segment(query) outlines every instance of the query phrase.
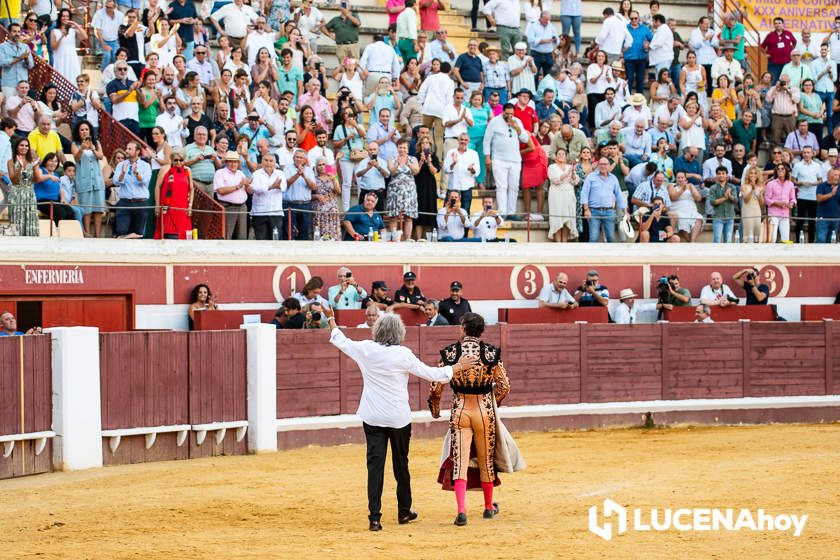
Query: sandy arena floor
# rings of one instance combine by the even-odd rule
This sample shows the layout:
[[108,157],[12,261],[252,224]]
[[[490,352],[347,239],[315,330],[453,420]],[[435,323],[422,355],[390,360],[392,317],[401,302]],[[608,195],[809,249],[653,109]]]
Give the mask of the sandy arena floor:
[[[468,493],[469,525],[463,528],[454,527],[454,494],[442,491],[434,484],[440,441],[414,441],[411,454],[414,504],[420,515],[417,523],[397,526],[393,480],[386,469],[382,533],[367,532],[364,446],[314,447],[262,456],[230,457],[115,467],[76,473],[58,473],[0,482],[0,558],[118,559],[243,558],[289,559],[308,558],[480,559],[569,558],[732,558],[743,560],[755,558],[816,559],[840,558],[840,424],[742,427],[698,427],[520,434],[517,439],[530,466],[525,472],[504,476],[497,497],[503,512],[494,520],[483,520],[480,493]],[[587,531],[587,510],[607,497],[628,506],[762,508],[772,513],[809,514],[802,537],[780,532],[631,532],[607,542]]]

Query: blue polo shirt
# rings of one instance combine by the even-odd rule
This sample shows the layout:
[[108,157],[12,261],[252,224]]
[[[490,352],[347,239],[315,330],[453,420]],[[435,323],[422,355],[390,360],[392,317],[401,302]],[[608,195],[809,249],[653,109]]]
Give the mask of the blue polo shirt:
[[[680,171],[688,173],[697,174],[702,176],[702,166],[699,160],[697,158],[692,162],[688,162],[683,156],[679,156],[674,162],[674,172],[675,176]],[[688,181],[696,186],[703,182],[694,178],[689,178]]]
[[471,56],[467,53],[463,53],[456,58],[455,67],[459,69],[461,77],[465,82],[480,82],[481,78],[480,74],[484,70],[480,56]]
[[[840,188],[838,191],[834,196],[823,202],[817,202],[817,218],[840,218]],[[830,194],[832,190],[832,186],[829,183],[825,182],[817,186],[817,195],[823,195]]]
[[[355,232],[363,236],[367,236],[370,230],[379,231],[385,228],[384,221],[380,213],[375,212],[369,217],[362,205],[355,205],[349,209],[344,219],[351,224]],[[354,240],[345,231],[344,236],[344,240]]]
[[649,43],[652,40],[653,36],[650,30],[647,26],[641,24],[634,30],[630,24],[628,24],[627,29],[633,40],[632,44],[624,54],[624,60],[644,60],[648,58],[648,52],[644,48],[644,42],[646,39]]

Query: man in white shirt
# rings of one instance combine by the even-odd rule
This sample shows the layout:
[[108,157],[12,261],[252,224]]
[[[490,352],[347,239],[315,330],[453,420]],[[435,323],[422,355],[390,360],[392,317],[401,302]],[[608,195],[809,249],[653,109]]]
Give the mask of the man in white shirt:
[[458,137],[456,147],[448,150],[444,159],[443,168],[448,177],[448,192],[456,191],[460,194],[462,207],[469,215],[472,196],[472,190],[475,185],[475,177],[480,173],[480,164],[477,152],[469,147],[470,141],[469,136],[465,130]]
[[714,322],[711,317],[711,309],[709,305],[705,304],[701,304],[695,307],[695,323],[712,323]]
[[[454,66],[458,55],[453,44],[447,41],[447,29],[438,29],[435,33],[435,39],[430,42],[427,46],[430,55],[429,62],[432,58],[436,58],[442,62],[447,62]],[[424,55],[424,60],[428,59]]]
[[810,146],[802,146],[802,159],[794,163],[791,176],[797,188],[796,194],[797,198],[797,217],[803,218],[796,220],[794,235],[797,240],[808,219],[808,243],[814,243],[816,230],[817,208],[817,186],[826,181],[827,176],[824,165],[818,160],[814,160],[814,149]]
[[624,136],[625,144],[624,156],[629,162],[631,167],[649,160],[651,153],[651,139],[650,134],[646,131],[647,123],[644,119],[638,119],[632,127],[627,127],[622,131]]
[[813,78],[815,81],[815,91],[825,105],[826,109],[826,121],[830,126],[833,122],[833,103],[835,95],[835,83],[838,77],[837,68],[836,64],[829,58],[829,46],[825,43],[820,46],[819,56],[812,61],[810,65]]
[[377,89],[379,78],[388,77],[392,82],[396,86],[402,67],[397,54],[393,47],[384,42],[384,36],[376,33],[373,37],[373,42],[366,47],[362,53],[359,66],[368,73],[365,83],[364,93],[366,97]]
[[[713,88],[711,82],[708,78],[711,74],[712,66],[717,58],[717,48],[720,40],[712,27],[710,17],[704,16],[699,19],[698,27],[692,30],[689,40],[690,47],[696,54],[698,64],[705,68],[707,79],[707,95],[711,95]],[[676,79],[679,77],[672,77]]]
[[503,222],[498,212],[494,208],[494,198],[487,196],[482,199],[482,211],[473,215],[470,220],[470,224],[473,229],[473,233],[474,237],[487,241],[495,241],[497,238],[497,229]]
[[434,148],[439,158],[443,158],[444,132],[443,118],[447,107],[452,104],[454,97],[454,84],[448,75],[450,68],[449,63],[441,63],[441,71],[429,75],[422,83],[418,93],[418,98],[423,107],[422,111],[423,117],[423,125],[433,130]]
[[511,91],[519,91],[525,88],[533,94],[536,90],[535,77],[538,71],[538,68],[534,61],[533,56],[527,55],[527,44],[523,42],[517,42],[514,47],[514,54],[508,58],[508,67],[511,78]]
[[460,193],[456,191],[452,191],[448,193],[446,201],[443,207],[439,209],[437,217],[438,241],[459,241],[465,238],[465,231],[468,226],[469,217],[464,209],[461,208],[461,200]]
[[216,62],[212,60],[208,55],[208,45],[203,45],[195,48],[194,53],[194,57],[187,62],[186,67],[187,71],[193,71],[197,73],[199,78],[199,82],[204,86],[208,88],[214,87],[216,82],[220,75],[220,71]]
[[310,49],[313,54],[317,54],[317,41],[321,27],[326,23],[325,18],[320,11],[316,7],[312,5],[312,0],[303,0],[301,5],[295,12],[293,17],[296,21],[297,25],[305,40],[309,41]]
[[412,503],[408,462],[408,454],[411,431],[411,409],[408,392],[409,373],[429,381],[448,382],[456,371],[477,366],[477,359],[463,355],[455,366],[431,367],[424,364],[404,345],[405,327],[399,315],[388,313],[381,315],[373,325],[372,340],[354,341],[347,338],[337,326],[331,311],[326,311],[329,321],[331,343],[357,363],[364,383],[357,415],[362,419],[367,445],[369,527],[371,531],[381,531],[381,498],[387,449],[390,440],[394,474],[397,481],[398,522],[403,525],[417,518],[417,513],[411,510]]
[[595,108],[595,126],[598,130],[608,128],[610,123],[616,120],[620,120],[622,116],[622,107],[615,102],[615,91],[612,87],[608,87],[605,91],[605,99],[597,104]]
[[116,0],[107,0],[103,8],[99,9],[94,15],[91,22],[95,34],[97,39],[100,43],[103,53],[100,69],[100,73],[109,65],[116,62],[116,52],[119,47],[119,28],[122,24],[124,15],[116,10]]
[[336,164],[333,150],[327,147],[328,134],[324,129],[319,129],[316,138],[317,145],[308,151],[308,165],[314,169],[317,160],[323,158],[326,162],[326,170],[328,174],[335,174],[336,170]]
[[251,185],[246,186],[247,193],[252,194],[251,220],[256,240],[270,240],[275,239],[275,230],[277,234],[276,239],[283,239],[283,194],[287,189],[285,174],[277,168],[274,154],[265,154],[262,158],[262,167],[253,173]]
[[610,7],[606,7],[602,13],[604,20],[601,29],[595,40],[600,49],[606,53],[608,62],[611,63],[620,58],[624,51],[632,45],[633,40],[627,28],[626,24],[615,15],[614,10]]
[[544,307],[560,309],[573,309],[578,306],[577,302],[571,294],[567,291],[568,277],[566,273],[561,272],[556,275],[554,282],[543,287],[538,296],[538,303],[539,307]]
[[170,95],[164,99],[164,104],[165,110],[156,117],[155,125],[164,129],[167,141],[171,148],[182,148],[184,145],[184,140],[189,134],[185,119],[180,115],[175,97]]
[[634,305],[635,300],[638,296],[634,293],[632,289],[627,288],[620,290],[620,302],[613,311],[612,316],[614,323],[619,324],[632,324],[636,322],[636,309]]
[[[465,94],[461,87],[454,90],[452,103],[446,106],[442,118],[444,129],[444,136],[443,153],[447,154],[452,150],[458,147],[460,134],[468,132],[468,127],[473,126],[473,117],[471,109],[464,104]],[[449,172],[445,169],[445,173]]]
[[718,272],[713,272],[710,277],[710,283],[702,288],[700,295],[700,303],[704,305],[725,307],[738,304],[738,299],[727,285],[723,284],[722,275]]
[[[239,46],[241,41],[246,35],[248,30],[248,26],[256,21],[258,17],[255,11],[249,6],[244,4],[244,0],[233,0],[233,2],[225,5],[211,15],[210,20],[220,36],[227,35],[232,46]],[[224,31],[219,23],[224,22]]]
[[653,38],[650,43],[649,64],[655,68],[655,74],[657,77],[661,69],[669,70],[673,59],[673,50],[674,42],[673,33],[666,22],[666,18],[661,14],[657,13],[653,18]]
[[835,16],[832,30],[830,34],[824,38],[822,43],[828,45],[831,60],[837,65],[836,70],[839,75],[840,73],[840,16]]
[[374,304],[369,304],[365,311],[365,322],[358,324],[355,328],[361,328],[372,329],[380,315],[379,308]]
[[743,72],[740,63],[733,58],[735,49],[733,45],[728,45],[723,48],[724,55],[716,59],[712,65],[711,70],[711,81],[716,87],[717,79],[720,75],[727,75],[730,81],[730,84],[734,84],[736,80],[739,81],[743,79]]
[[509,57],[513,52],[513,45],[519,41],[521,37],[520,30],[521,6],[519,1],[505,0],[490,0],[485,2],[483,11],[491,27],[488,31],[497,31],[499,37],[502,54],[505,58]]
[[522,162],[519,145],[528,142],[529,136],[519,119],[514,116],[514,106],[509,103],[504,106],[502,114],[490,120],[487,126],[483,142],[483,152],[485,156],[485,166],[491,168],[496,186],[496,194],[499,213],[503,217],[515,214],[519,191],[521,167]]
[[292,166],[293,164],[294,153],[297,148],[297,133],[295,129],[289,130],[285,133],[285,146],[278,148],[274,151],[277,161],[277,166],[281,171],[285,171],[286,166]]

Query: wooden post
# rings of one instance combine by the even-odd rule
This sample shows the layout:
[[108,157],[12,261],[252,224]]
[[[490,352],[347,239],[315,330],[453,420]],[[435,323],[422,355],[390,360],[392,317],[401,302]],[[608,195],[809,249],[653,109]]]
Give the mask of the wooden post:
[[580,361],[580,376],[579,380],[580,384],[580,392],[579,403],[588,402],[588,398],[589,398],[587,386],[588,378],[588,347],[586,339],[587,323],[583,322],[578,322],[579,332],[579,343],[580,353],[579,357]]
[[833,319],[823,319],[824,329],[825,353],[825,395],[830,395],[833,391],[834,382],[833,369],[833,350],[832,346],[833,330]]
[[741,319],[742,341],[742,397],[748,397],[752,395],[751,384],[751,344],[750,321]]

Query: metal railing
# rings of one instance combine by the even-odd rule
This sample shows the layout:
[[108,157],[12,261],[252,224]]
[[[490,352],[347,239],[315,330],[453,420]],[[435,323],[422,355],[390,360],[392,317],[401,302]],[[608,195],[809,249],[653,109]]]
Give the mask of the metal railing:
[[[733,0],[708,0],[709,13],[713,16],[714,22],[718,29],[723,29],[724,23],[724,16],[728,13],[734,13],[740,16],[738,19],[745,29],[745,57],[749,64],[751,72],[757,81],[760,77],[762,62],[762,56],[760,47],[761,39],[759,31],[748,18],[737,1]],[[755,48],[750,49],[751,46]]]

